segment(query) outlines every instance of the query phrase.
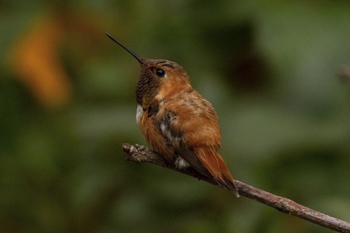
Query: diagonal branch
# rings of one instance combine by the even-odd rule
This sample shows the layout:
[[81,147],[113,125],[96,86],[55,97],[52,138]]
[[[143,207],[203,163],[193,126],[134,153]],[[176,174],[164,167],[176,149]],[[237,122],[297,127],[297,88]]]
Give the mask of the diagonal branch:
[[[240,195],[272,207],[284,213],[292,215],[336,231],[346,233],[350,233],[350,223],[343,221],[319,212],[299,204],[289,199],[272,194],[239,181],[235,180],[236,185],[238,188]],[[167,163],[163,158],[151,150],[144,146],[137,145],[131,145],[126,143],[122,145],[123,149],[128,155],[126,160],[141,163],[145,162],[155,164],[161,166],[186,174],[215,185],[218,185],[214,180],[201,175],[191,170],[178,170],[175,165]]]

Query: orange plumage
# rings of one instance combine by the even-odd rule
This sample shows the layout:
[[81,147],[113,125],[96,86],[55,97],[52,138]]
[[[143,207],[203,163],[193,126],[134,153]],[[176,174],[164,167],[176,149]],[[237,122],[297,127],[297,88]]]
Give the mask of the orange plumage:
[[221,133],[218,121],[218,117],[212,105],[197,92],[190,84],[188,75],[181,66],[174,62],[166,60],[160,60],[141,58],[122,45],[117,41],[110,37],[113,40],[120,45],[135,57],[141,65],[141,74],[136,91],[136,99],[138,104],[136,118],[142,133],[154,151],[161,155],[170,163],[174,163],[179,169],[186,169],[191,167],[201,174],[215,180],[219,185],[232,191],[239,197],[237,188],[231,175],[224,161],[217,151],[221,146]]

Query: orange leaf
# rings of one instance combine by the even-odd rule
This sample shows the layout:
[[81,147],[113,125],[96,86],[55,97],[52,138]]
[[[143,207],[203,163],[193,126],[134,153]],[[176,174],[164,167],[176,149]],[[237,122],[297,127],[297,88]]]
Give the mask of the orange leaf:
[[66,103],[70,98],[72,86],[62,65],[58,55],[58,45],[61,40],[64,29],[58,20],[51,18],[43,18],[33,25],[31,25],[29,32],[21,41],[14,44],[13,48],[10,52],[10,66],[12,69],[27,86],[38,101],[44,105],[49,106],[60,106]]

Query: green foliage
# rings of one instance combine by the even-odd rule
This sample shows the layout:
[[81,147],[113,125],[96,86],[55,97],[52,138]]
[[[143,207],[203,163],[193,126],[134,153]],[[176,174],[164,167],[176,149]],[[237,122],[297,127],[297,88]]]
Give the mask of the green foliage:
[[[240,1],[167,1],[150,0],[120,1],[83,1],[43,3],[39,1],[28,2],[14,0],[0,2],[0,47],[5,52],[0,61],[2,77],[0,81],[0,231],[5,232],[193,232],[331,232],[318,226],[281,213],[242,197],[237,199],[229,192],[160,167],[145,164],[141,165],[126,162],[121,147],[122,142],[146,144],[135,122],[135,102],[134,91],[139,73],[139,65],[134,59],[105,36],[103,32],[108,32],[141,56],[174,60],[183,66],[190,76],[194,87],[213,104],[218,113],[222,129],[223,145],[221,152],[235,178],[262,189],[291,199],[309,207],[349,222],[350,196],[349,180],[350,128],[349,82],[341,82],[337,75],[342,65],[350,63],[350,6],[348,1],[264,1],[260,0]],[[67,101],[60,105],[45,104],[38,98],[36,85],[48,81],[42,79],[32,85],[12,64],[13,51],[29,32],[37,33],[31,25],[40,20],[47,22],[60,22],[59,42],[53,48],[61,69],[67,76],[72,93]]]

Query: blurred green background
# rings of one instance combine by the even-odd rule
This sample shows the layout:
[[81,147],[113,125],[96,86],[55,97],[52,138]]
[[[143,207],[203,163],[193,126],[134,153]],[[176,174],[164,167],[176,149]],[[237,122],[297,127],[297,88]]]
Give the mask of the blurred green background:
[[139,65],[133,58],[105,36],[106,31],[141,56],[173,60],[182,65],[191,77],[192,85],[213,104],[220,118],[223,141],[221,152],[235,178],[256,187],[294,200],[306,206],[350,222],[350,77],[340,78],[338,74],[350,61],[350,2],[343,0],[268,1],[264,0],[182,1],[137,0],[129,1],[95,0],[79,1],[0,0],[0,67],[1,71],[0,88],[0,232],[166,232],[170,233],[215,232],[245,233],[262,232],[328,232],[332,231],[284,214],[243,197],[237,199],[230,192],[172,171],[152,165],[126,162],[121,147],[122,142],[146,144],[135,121],[136,106],[134,92],[140,71]]

